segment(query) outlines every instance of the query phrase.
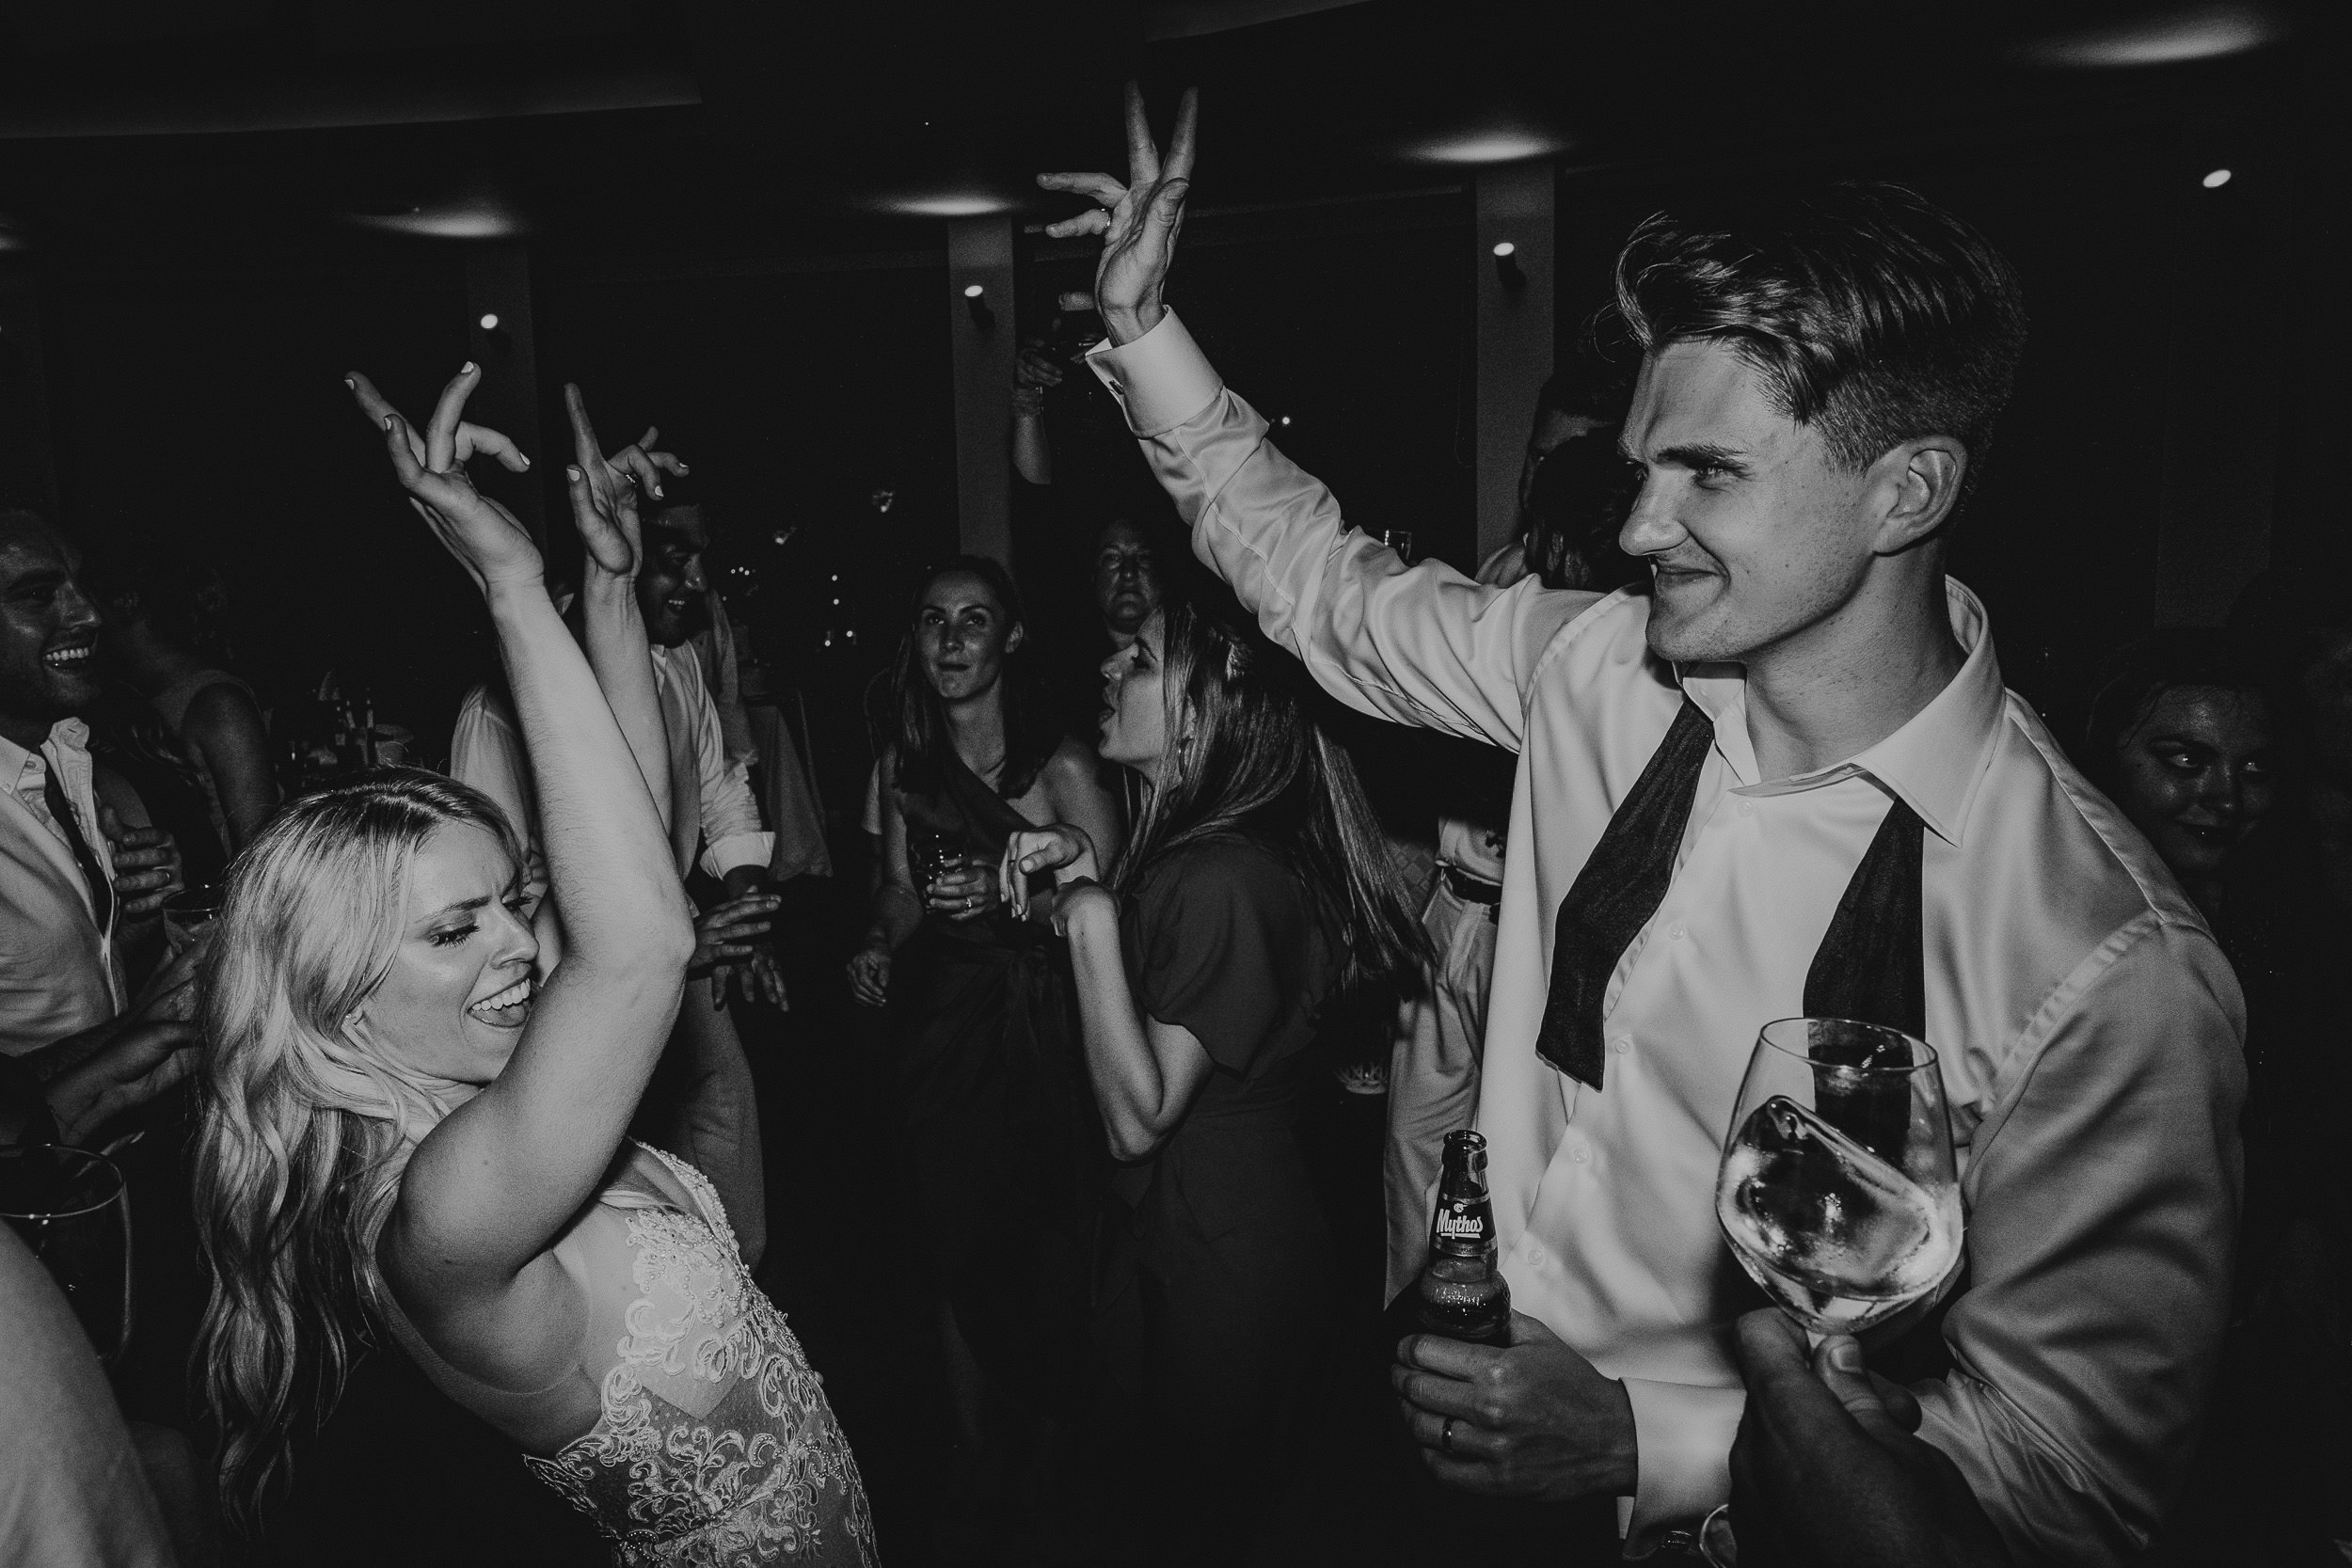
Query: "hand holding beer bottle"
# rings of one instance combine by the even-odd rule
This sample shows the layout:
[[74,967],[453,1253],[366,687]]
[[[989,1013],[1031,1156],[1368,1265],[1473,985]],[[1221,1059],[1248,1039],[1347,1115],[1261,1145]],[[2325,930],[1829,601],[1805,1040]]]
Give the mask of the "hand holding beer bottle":
[[1630,1494],[1636,1476],[1632,1415],[1625,1390],[1534,1317],[1512,1311],[1509,1287],[1501,1274],[1483,1137],[1463,1130],[1447,1137],[1427,1265],[1404,1303],[1420,1332],[1401,1340],[1391,1376],[1407,1427],[1430,1470],[1447,1485],[1486,1495],[1567,1500],[1598,1493]]
[[1446,1135],[1441,1174],[1432,1226],[1429,1260],[1416,1283],[1416,1319],[1422,1331],[1468,1343],[1507,1345],[1511,1315],[1509,1288],[1500,1273],[1497,1240],[1486,1181],[1486,1152],[1482,1134],[1458,1130]]

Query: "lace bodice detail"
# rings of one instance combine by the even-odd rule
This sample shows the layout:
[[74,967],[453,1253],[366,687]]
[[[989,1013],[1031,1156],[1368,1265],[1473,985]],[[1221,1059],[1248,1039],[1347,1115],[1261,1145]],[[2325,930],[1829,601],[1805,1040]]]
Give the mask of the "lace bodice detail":
[[621,1568],[745,1568],[775,1562],[872,1568],[875,1540],[869,1508],[852,1455],[812,1368],[781,1314],[752,1280],[711,1183],[688,1164],[653,1148],[703,1211],[697,1215],[626,1187],[609,1188],[598,1203],[625,1213],[637,1297],[626,1311],[616,1359],[601,1381],[601,1415],[594,1428],[548,1459],[526,1457],[528,1467],[592,1518],[611,1542]]

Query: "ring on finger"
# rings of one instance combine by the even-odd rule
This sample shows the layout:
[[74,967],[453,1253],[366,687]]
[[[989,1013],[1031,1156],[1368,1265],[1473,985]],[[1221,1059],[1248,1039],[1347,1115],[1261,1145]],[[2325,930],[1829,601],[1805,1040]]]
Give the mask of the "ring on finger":
[[1440,1447],[1443,1451],[1450,1454],[1453,1452],[1454,1418],[1448,1417],[1443,1419],[1440,1437]]

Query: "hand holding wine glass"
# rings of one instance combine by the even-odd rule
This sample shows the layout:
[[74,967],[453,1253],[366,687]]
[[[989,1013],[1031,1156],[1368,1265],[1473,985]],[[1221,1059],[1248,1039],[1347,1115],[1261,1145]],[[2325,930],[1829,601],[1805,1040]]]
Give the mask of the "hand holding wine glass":
[[1788,1314],[1816,1335],[1860,1333],[1933,1294],[1955,1274],[1962,1255],[1963,1223],[1947,1108],[1936,1053],[1928,1044],[1893,1029],[1845,1020],[1799,1018],[1769,1023],[1759,1037],[1737,1101],[1717,1181],[1717,1217],[1741,1266]]

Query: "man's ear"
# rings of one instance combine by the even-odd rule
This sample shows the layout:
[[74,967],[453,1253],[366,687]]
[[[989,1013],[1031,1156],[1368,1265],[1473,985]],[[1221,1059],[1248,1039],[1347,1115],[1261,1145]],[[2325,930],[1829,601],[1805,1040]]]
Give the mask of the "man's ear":
[[1931,436],[1906,441],[1890,450],[1874,467],[1875,487],[1885,502],[1872,548],[1884,556],[1900,553],[1931,539],[1948,519],[1958,501],[1969,459],[1964,444],[1953,436]]
[[1025,625],[1016,622],[1008,636],[1006,642],[1006,652],[1009,656],[1021,648],[1026,641]]

